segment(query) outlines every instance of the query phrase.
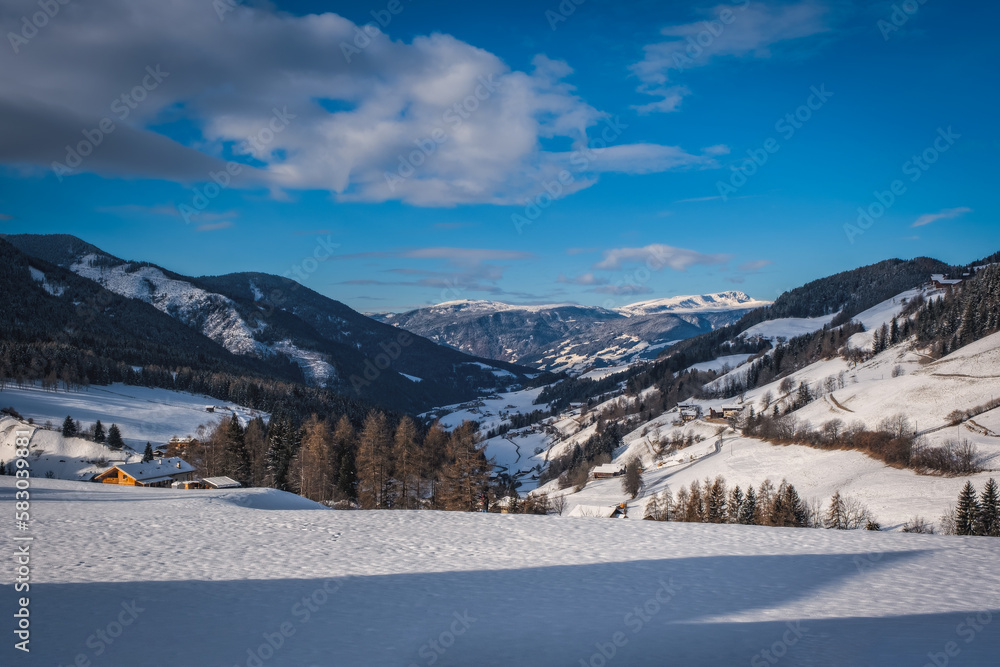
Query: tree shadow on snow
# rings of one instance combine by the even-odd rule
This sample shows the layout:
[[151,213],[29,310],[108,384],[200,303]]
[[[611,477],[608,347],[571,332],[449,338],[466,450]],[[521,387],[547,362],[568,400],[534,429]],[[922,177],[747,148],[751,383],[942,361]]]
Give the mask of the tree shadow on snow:
[[[774,608],[803,599],[837,595],[828,589],[909,561],[925,552],[889,552],[860,571],[856,554],[717,556],[499,570],[339,577],[321,579],[55,584],[32,585],[32,661],[70,665],[81,653],[94,665],[210,665],[246,667],[332,665],[628,665],[699,664],[878,665],[928,662],[927,653],[944,651],[948,641],[956,641],[965,665],[975,656],[988,657],[1000,650],[1000,632],[988,625],[968,643],[957,631],[966,614],[910,614],[902,600],[896,617],[804,620],[797,626],[784,620],[739,623],[712,621],[713,617]],[[0,652],[2,664],[28,664],[7,642]],[[289,556],[276,550],[275,561]]]

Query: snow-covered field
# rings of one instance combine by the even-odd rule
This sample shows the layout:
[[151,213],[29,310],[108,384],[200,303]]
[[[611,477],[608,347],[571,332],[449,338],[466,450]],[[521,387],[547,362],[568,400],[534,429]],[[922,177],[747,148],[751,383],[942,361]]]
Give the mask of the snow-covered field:
[[[161,445],[174,436],[195,436],[200,425],[211,425],[235,412],[244,424],[255,415],[262,414],[234,404],[228,404],[211,397],[162,389],[140,387],[115,383],[108,386],[94,386],[78,391],[46,391],[36,385],[20,388],[8,385],[0,394],[0,407],[14,407],[25,419],[31,418],[39,425],[49,422],[58,429],[68,414],[88,427],[99,419],[107,429],[113,422],[118,425],[127,444],[141,448],[147,441]],[[205,410],[208,406],[220,407],[212,414]]]
[[[1000,552],[997,539],[440,512],[337,512],[272,490],[192,491],[129,488],[53,480],[33,480],[31,525],[30,656],[14,650],[9,614],[0,664],[163,666],[168,665],[268,666],[387,665],[855,665],[994,664],[1000,651]],[[0,476],[0,506],[13,506],[13,478]],[[10,587],[12,567],[5,567],[2,583]]]

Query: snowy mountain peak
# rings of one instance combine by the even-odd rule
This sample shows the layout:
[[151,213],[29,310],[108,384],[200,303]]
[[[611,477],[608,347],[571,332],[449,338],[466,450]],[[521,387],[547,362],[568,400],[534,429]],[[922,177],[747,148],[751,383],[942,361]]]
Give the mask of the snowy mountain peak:
[[701,295],[686,295],[641,301],[617,309],[618,312],[626,316],[647,315],[665,313],[715,312],[733,310],[748,310],[770,305],[772,302],[754,299],[742,291],[726,291]]

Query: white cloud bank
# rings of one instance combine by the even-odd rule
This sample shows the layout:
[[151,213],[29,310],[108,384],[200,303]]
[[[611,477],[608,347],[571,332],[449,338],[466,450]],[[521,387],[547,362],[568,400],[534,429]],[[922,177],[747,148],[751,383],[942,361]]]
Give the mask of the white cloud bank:
[[[232,179],[235,186],[263,186],[274,190],[328,190],[340,201],[380,202],[393,199],[421,206],[521,202],[566,167],[567,153],[546,151],[545,140],[568,140],[573,151],[586,147],[607,115],[584,102],[564,79],[573,71],[564,63],[537,55],[529,72],[511,70],[498,56],[444,34],[416,37],[410,44],[392,40],[384,34],[366,35],[353,22],[334,14],[296,16],[264,7],[234,6],[220,17],[209,0],[134,3],[130,0],[90,0],[70,3],[16,51],[0,48],[0,163],[47,168],[66,159],[66,145],[76,146],[106,118],[112,124],[73,173],[89,172],[115,177],[165,179],[185,183],[204,182],[230,158],[253,166]],[[713,165],[718,146],[698,155],[678,147],[626,142],[625,137],[588,166],[593,178],[578,178],[576,190],[588,186],[600,172],[645,173]],[[11,0],[0,5],[0,25],[15,26],[38,9],[34,0]],[[156,81],[148,78],[149,68],[162,73]]]

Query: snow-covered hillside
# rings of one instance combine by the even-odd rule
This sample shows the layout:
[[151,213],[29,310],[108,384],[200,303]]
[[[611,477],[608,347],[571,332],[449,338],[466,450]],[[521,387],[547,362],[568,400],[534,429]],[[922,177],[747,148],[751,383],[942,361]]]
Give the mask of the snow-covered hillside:
[[[324,665],[556,665],[751,664],[828,665],[924,664],[930,655],[958,656],[961,664],[991,664],[1000,649],[1000,633],[993,631],[1000,605],[1000,554],[993,539],[688,524],[438,512],[331,511],[294,496],[270,490],[194,491],[131,488],[34,479],[31,526],[31,662],[116,665],[147,667],[178,664],[305,667]],[[28,664],[8,639],[0,650],[2,665]],[[0,477],[0,503],[13,503],[14,478]]]
[[208,292],[185,281],[170,278],[159,268],[152,266],[135,267],[127,264],[109,267],[101,263],[102,257],[90,253],[69,267],[77,274],[95,281],[111,291],[123,296],[144,301],[194,328],[235,354],[260,356],[269,353],[269,349],[254,338],[258,326],[244,320],[237,310],[234,301],[224,296]]
[[[977,488],[1000,470],[1000,409],[990,410],[959,425],[951,425],[951,412],[980,406],[1000,396],[1000,333],[986,337],[934,362],[905,343],[893,347],[857,366],[839,357],[817,362],[787,376],[794,388],[804,381],[818,398],[793,413],[796,420],[819,428],[832,419],[876,429],[883,421],[902,414],[930,447],[966,440],[977,447],[985,472],[961,477],[941,477],[892,468],[857,451],[823,450],[798,445],[780,446],[745,437],[728,428],[721,438],[721,452],[716,447],[726,423],[701,420],[679,426],[677,409],[644,423],[633,423],[615,457],[619,462],[639,457],[645,468],[643,493],[631,503],[630,516],[641,518],[650,496],[668,488],[674,492],[696,481],[723,475],[730,485],[758,485],[768,478],[775,484],[786,478],[806,501],[824,504],[837,490],[866,504],[885,529],[899,529],[916,515],[934,523],[953,505],[966,479],[972,479]],[[522,493],[536,489],[538,470],[595,434],[595,415],[617,402],[630,399],[619,397],[593,407],[585,418],[578,407],[486,440],[488,454],[496,457],[499,466],[519,479]],[[501,395],[494,400],[452,407],[442,422],[451,427],[468,418],[481,422],[484,432],[509,424],[510,415],[546,408],[532,403],[539,390]],[[627,500],[619,479],[590,481],[579,494],[551,482],[537,490],[566,498],[565,515],[577,506],[611,507]],[[856,316],[869,329],[850,338],[851,346],[871,348],[872,332],[898,315],[920,290],[902,293]],[[692,367],[700,370],[733,368],[709,387],[745,372],[747,355],[730,355]],[[763,410],[764,395],[781,402],[780,379],[744,394],[743,409]],[[700,443],[668,455],[658,454],[656,444],[691,434]],[[813,327],[774,320],[771,335],[786,337]],[[704,414],[739,403],[739,398],[687,401],[701,406]]]
[[[9,386],[0,393],[0,406],[14,408],[24,419],[33,418],[34,426],[0,414],[0,460],[11,461],[14,457],[15,431],[19,428],[30,430],[34,474],[41,477],[50,470],[57,479],[81,479],[108,468],[105,462],[135,460],[147,441],[156,446],[164,445],[173,436],[197,436],[201,427],[208,427],[234,414],[245,424],[257,414],[267,419],[270,415],[232,404],[223,404],[213,398],[182,392],[115,384],[107,387],[94,387],[81,391],[47,391],[35,386],[19,388]],[[57,429],[68,414],[88,428],[99,419],[106,429],[113,423],[118,425],[128,450],[113,452],[105,446],[83,438],[64,438]]]

